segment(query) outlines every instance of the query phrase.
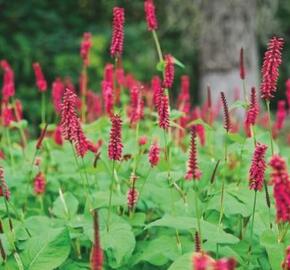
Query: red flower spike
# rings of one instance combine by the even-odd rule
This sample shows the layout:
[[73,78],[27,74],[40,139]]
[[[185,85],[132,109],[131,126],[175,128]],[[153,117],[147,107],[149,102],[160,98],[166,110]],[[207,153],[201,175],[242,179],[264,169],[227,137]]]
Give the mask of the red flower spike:
[[61,146],[63,145],[63,141],[61,127],[62,126],[58,125],[55,130],[54,132],[53,139],[54,137],[54,141],[57,145],[61,145]]
[[67,88],[66,87],[63,98],[63,102],[61,106],[61,122],[60,122],[62,134],[65,140],[71,141],[72,142],[74,140],[79,120],[77,116],[75,111],[77,104],[78,100],[76,95],[71,89]]
[[215,270],[234,270],[236,267],[236,262],[234,258],[228,258],[230,259],[224,258],[217,260],[212,263],[212,269]]
[[13,120],[13,109],[4,104],[2,104],[2,112],[1,116],[2,124],[4,127],[9,127],[11,123]]
[[14,73],[8,62],[6,60],[2,60],[0,63],[2,70],[3,68],[4,74],[3,78],[2,95],[2,100],[5,104],[6,103],[8,102],[10,97],[14,96],[15,92],[14,75]]
[[81,43],[80,51],[80,55],[83,61],[83,64],[84,66],[88,66],[89,62],[89,52],[92,46],[92,39],[91,41],[92,36],[91,33],[86,32],[86,33],[83,34],[83,39]]
[[271,181],[274,185],[274,196],[276,208],[276,216],[277,222],[290,222],[290,178],[287,169],[286,163],[284,159],[278,155],[274,155],[271,159],[269,163],[272,169],[271,177]]
[[205,129],[203,125],[201,124],[197,124],[196,127],[196,132],[199,139],[201,145],[204,146],[205,144]]
[[97,119],[102,113],[102,102],[100,96],[94,92],[90,90],[88,90],[87,93],[87,116],[88,122],[91,122]]
[[284,100],[279,100],[278,102],[278,106],[276,116],[276,120],[274,126],[277,130],[281,130],[284,126],[287,114],[286,107],[285,109],[286,103]]
[[261,191],[263,187],[265,171],[266,167],[265,156],[267,150],[267,146],[266,145],[257,143],[254,153],[251,166],[249,173],[249,185],[250,189],[252,189],[256,191]]
[[15,102],[15,118],[17,122],[21,121],[23,118],[23,109],[22,102],[18,99],[16,99]]
[[201,243],[200,236],[197,230],[195,233],[195,241],[194,239],[195,245],[195,252],[201,252]]
[[8,186],[5,180],[4,175],[4,171],[3,167],[0,167],[0,197],[3,196],[8,200],[10,199],[10,191]]
[[163,84],[164,88],[168,88],[167,89],[172,87],[174,79],[174,71],[175,73],[174,65],[174,61],[173,57],[169,54],[165,55],[164,61],[165,63],[164,74],[164,79]]
[[149,153],[149,161],[151,165],[151,167],[153,167],[157,165],[158,165],[160,158],[160,148],[157,142],[158,141],[154,141],[152,145],[150,146]]
[[147,27],[149,31],[152,31],[157,29],[158,25],[155,12],[155,8],[154,1],[152,0],[145,0],[144,3],[144,8],[146,17]]
[[114,7],[113,12],[113,24],[112,39],[110,51],[112,57],[119,57],[121,56],[123,51],[124,31],[124,24],[125,20],[124,9],[119,7]]
[[197,156],[196,137],[197,133],[196,130],[196,126],[192,126],[191,131],[191,139],[189,157],[188,162],[187,167],[188,165],[187,171],[185,177],[186,180],[190,180],[195,179],[193,180],[198,180],[200,179],[202,174],[198,167],[197,160]]
[[240,76],[241,80],[244,80],[245,78],[245,74],[244,59],[244,51],[242,47],[240,50]]
[[80,121],[78,121],[76,126],[76,130],[74,135],[73,137],[73,141],[76,151],[77,155],[83,158],[89,149],[89,144],[87,139],[81,127]]
[[42,145],[42,143],[47,131],[48,124],[46,124],[44,128],[41,132],[40,137],[39,137],[36,145],[36,149],[40,149]]
[[140,137],[139,138],[138,142],[139,146],[146,145],[147,143],[147,137],[148,136],[144,135]]
[[135,124],[142,118],[144,113],[143,111],[144,107],[144,103],[142,99],[142,96],[140,84],[136,82],[130,89],[130,104],[128,112],[131,124]]
[[259,106],[257,100],[256,92],[255,87],[252,87],[251,90],[251,94],[249,106],[246,112],[246,116],[244,124],[245,129],[246,133],[249,137],[251,136],[250,127],[251,125],[255,125],[259,111]]
[[40,172],[35,176],[34,181],[34,192],[38,195],[40,195],[44,193],[45,191],[46,186],[46,182],[44,174],[41,172]]
[[229,132],[231,128],[231,124],[229,112],[228,106],[224,92],[221,92],[221,99],[223,107],[224,113],[224,127],[227,132]]
[[201,252],[197,252],[199,253],[194,253],[194,255],[192,259],[193,266],[193,270],[207,270],[210,263],[212,259],[207,255]]
[[136,204],[138,199],[138,195],[139,195],[137,190],[135,186],[135,181],[136,183],[137,177],[133,174],[132,173],[130,180],[130,181],[132,185],[130,189],[128,190],[127,197],[127,202],[129,211],[133,210]]
[[281,52],[284,44],[284,42],[283,38],[280,38],[274,37],[269,41],[268,46],[268,48],[264,56],[264,60],[262,70],[262,79],[261,88],[260,86],[262,98],[266,100],[270,100],[273,96],[273,95],[276,91],[278,76],[279,78],[279,73],[278,69],[280,65],[282,62]]
[[62,78],[56,78],[52,85],[52,95],[53,103],[55,110],[55,111],[58,115],[61,111],[62,96],[63,96],[65,88],[64,84],[61,79]]
[[161,81],[159,77],[158,76],[154,76],[151,81],[151,86],[153,93],[153,102],[155,107],[158,108],[159,108],[160,102],[161,97],[163,93],[163,91],[161,87]]
[[97,210],[94,210],[93,214],[94,224],[94,241],[90,256],[90,262],[91,270],[102,270],[103,268],[103,251],[101,247],[100,240],[100,233],[98,215]]
[[45,92],[47,89],[47,83],[44,77],[40,64],[36,62],[37,63],[33,63],[33,67],[35,75],[36,80],[36,84],[40,92]]
[[122,152],[123,148],[121,132],[122,126],[122,122],[121,117],[117,114],[111,116],[111,121],[112,125],[110,134],[110,138],[108,148],[108,155],[111,160],[121,160],[122,156]]
[[168,129],[170,125],[169,114],[169,107],[168,96],[165,94],[163,94],[160,99],[158,111],[159,119],[159,126],[165,130],[167,130]]

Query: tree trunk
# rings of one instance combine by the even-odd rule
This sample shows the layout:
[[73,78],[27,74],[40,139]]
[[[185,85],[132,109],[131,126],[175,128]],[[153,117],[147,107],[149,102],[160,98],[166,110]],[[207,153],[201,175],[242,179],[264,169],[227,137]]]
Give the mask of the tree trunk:
[[256,14],[256,0],[202,0],[200,6],[202,16],[201,33],[199,41],[200,49],[199,57],[200,65],[200,91],[203,101],[206,97],[206,88],[209,84],[212,89],[212,97],[214,102],[219,100],[220,91],[224,91],[229,102],[233,101],[239,88],[240,97],[243,98],[242,84],[239,74],[239,56],[240,48],[244,47],[244,56],[245,62],[247,93],[251,86],[257,86],[258,80],[258,62],[256,36],[255,34],[256,24],[255,18]]

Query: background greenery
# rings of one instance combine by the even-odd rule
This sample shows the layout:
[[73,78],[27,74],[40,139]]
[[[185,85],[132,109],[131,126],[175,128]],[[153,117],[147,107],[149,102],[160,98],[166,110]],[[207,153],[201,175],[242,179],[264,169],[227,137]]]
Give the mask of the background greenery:
[[[18,0],[0,0],[1,21],[0,26],[0,59],[7,59],[12,66],[15,72],[17,92],[17,96],[21,98],[24,104],[25,117],[35,123],[39,121],[39,103],[38,92],[35,87],[34,76],[31,64],[35,61],[40,62],[50,86],[56,76],[66,77],[70,76],[76,85],[81,67],[81,60],[79,56],[79,47],[83,32],[90,31],[93,35],[93,47],[91,55],[91,64],[89,69],[90,77],[89,87],[95,91],[100,91],[100,83],[105,62],[110,61],[109,50],[111,35],[111,27],[112,9],[114,5],[124,6],[126,10],[126,31],[124,57],[124,65],[126,70],[134,73],[139,80],[150,80],[156,61],[155,48],[150,34],[146,30],[146,25],[144,19],[143,0],[121,0],[117,1],[109,0],[80,0],[76,1],[66,0],[59,1],[55,0],[28,0],[24,1]],[[198,12],[192,16],[185,14],[188,23],[193,25],[193,34],[189,33],[188,41],[184,36],[184,28],[189,25],[183,24],[168,27],[169,21],[163,1],[156,1],[160,26],[159,34],[161,38],[163,50],[171,53],[186,65],[186,70],[178,70],[179,75],[184,72],[191,76],[191,90],[195,98],[198,81],[198,49],[195,42],[191,42],[193,36],[198,34]],[[290,43],[290,6],[288,0],[273,1],[258,1],[257,30],[261,59],[268,39],[273,33],[283,36],[288,44]],[[283,57],[284,62],[279,83],[281,89],[279,98],[283,97],[285,79],[290,76],[290,50],[286,48]],[[194,6],[196,1],[192,1]]]

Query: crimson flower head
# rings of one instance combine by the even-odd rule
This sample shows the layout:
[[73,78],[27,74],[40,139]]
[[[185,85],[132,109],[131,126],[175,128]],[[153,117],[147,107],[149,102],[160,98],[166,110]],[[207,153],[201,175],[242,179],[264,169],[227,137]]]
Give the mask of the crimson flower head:
[[44,193],[45,191],[46,186],[46,182],[44,174],[41,172],[40,172],[35,176],[34,181],[34,192],[38,195],[40,195]]
[[81,43],[80,52],[81,57],[83,61],[84,66],[88,66],[89,62],[89,52],[92,46],[92,42],[91,37],[92,37],[91,33],[87,32],[83,34],[83,39]]
[[108,155],[111,160],[121,160],[123,147],[122,140],[122,131],[121,133],[122,126],[122,122],[121,117],[117,114],[111,116],[111,123],[112,125],[110,133],[110,138],[108,148]]
[[203,125],[201,124],[197,124],[196,127],[196,132],[199,139],[201,145],[204,146],[205,144],[205,129]]
[[234,258],[222,258],[218,260],[217,260],[212,263],[212,266],[214,270],[234,270],[236,267],[236,262]]
[[159,106],[160,98],[163,92],[162,88],[161,87],[161,81],[159,77],[158,76],[154,76],[151,81],[151,88],[153,92],[153,103],[156,108],[160,107]]
[[5,127],[9,127],[11,123],[13,120],[13,109],[11,107],[4,104],[2,106],[2,111],[1,115],[2,121],[2,125]]
[[151,165],[151,167],[153,167],[157,165],[158,165],[160,158],[160,149],[159,145],[157,141],[154,141],[150,147],[149,152],[149,161]]
[[191,129],[191,139],[190,146],[189,157],[187,167],[187,171],[185,177],[186,180],[190,180],[195,179],[193,180],[198,180],[200,179],[202,174],[200,170],[199,169],[197,161],[197,153],[196,140],[197,132],[195,124]]
[[173,84],[174,78],[175,69],[174,68],[174,59],[171,54],[167,54],[166,56],[165,54],[165,58],[164,60],[165,64],[164,73],[164,77],[163,86],[166,88],[171,88]]
[[142,97],[141,86],[139,82],[135,82],[130,88],[130,104],[129,108],[128,113],[130,119],[130,123],[132,124],[136,124],[143,116],[144,112],[143,113],[144,103]]
[[285,121],[287,114],[286,107],[285,109],[286,102],[283,100],[279,100],[278,102],[278,106],[276,115],[276,119],[274,127],[278,130],[281,130],[284,126]]
[[83,158],[89,149],[89,143],[82,129],[80,121],[78,119],[75,132],[73,137],[73,141],[76,151],[77,155]]
[[10,199],[10,191],[8,186],[5,180],[4,175],[4,171],[3,167],[0,167],[0,197],[3,196],[8,200]]
[[1,66],[4,72],[3,82],[2,91],[2,101],[5,103],[7,103],[10,97],[14,96],[15,92],[14,75],[14,73],[8,62],[6,60],[2,60],[0,63]]
[[250,189],[254,189],[256,191],[261,191],[263,186],[264,180],[265,171],[266,167],[265,156],[267,150],[267,146],[263,144],[258,143],[255,148],[255,149],[249,173],[249,183]]
[[64,139],[72,142],[75,135],[76,130],[78,123],[78,119],[76,113],[76,108],[78,100],[76,95],[70,88],[66,88],[63,97],[63,102],[61,105],[61,120],[60,124],[62,133]]
[[240,50],[240,77],[243,81],[245,78],[245,74],[244,59],[244,51],[242,47]]
[[271,177],[271,181],[274,185],[274,189],[273,189],[275,201],[276,209],[276,218],[277,222],[290,222],[290,178],[287,169],[286,163],[284,159],[278,155],[274,155],[271,159],[269,163],[272,169]]
[[61,127],[62,126],[58,125],[55,130],[53,135],[54,141],[57,145],[63,145],[63,140],[62,136]]
[[256,92],[255,87],[252,87],[251,90],[250,102],[248,108],[246,112],[246,116],[244,124],[246,132],[249,136],[250,138],[251,136],[250,127],[251,125],[255,125],[257,117],[259,113],[259,106],[257,100]]
[[121,56],[123,51],[124,33],[124,24],[125,20],[124,9],[119,7],[114,7],[113,12],[113,25],[112,38],[110,52],[111,52],[111,56],[117,57]]
[[53,103],[56,113],[59,114],[61,110],[62,97],[65,89],[64,83],[62,82],[61,78],[56,78],[52,85],[52,95]]
[[35,75],[36,80],[36,84],[40,92],[45,92],[47,89],[47,83],[43,74],[40,64],[36,62],[37,63],[33,63],[33,67]]
[[144,135],[140,137],[139,138],[138,142],[139,146],[146,145],[147,143],[147,137],[148,136]]
[[260,89],[261,89],[262,98],[266,100],[270,100],[273,96],[273,95],[276,91],[277,85],[277,81],[279,76],[279,72],[278,68],[282,62],[281,52],[283,48],[284,42],[283,38],[280,38],[274,37],[269,41],[268,46],[268,48],[264,56],[264,60],[262,70],[262,81]]
[[160,96],[159,106],[157,107],[158,111],[159,121],[159,127],[165,130],[167,130],[168,129],[170,125],[169,112],[169,106],[168,95],[166,94],[162,91],[163,93],[161,97]]
[[193,266],[193,270],[207,270],[212,260],[210,257],[202,252],[196,252],[198,253],[194,253],[194,255],[192,259]]
[[225,96],[224,92],[221,92],[221,99],[223,107],[224,113],[224,127],[227,132],[229,132],[231,128],[231,124],[229,112],[227,101]]
[[128,209],[131,210],[134,208],[137,202],[139,193],[138,192],[135,185],[137,179],[136,175],[132,174],[130,178],[131,186],[127,193],[127,199]]
[[158,24],[155,12],[155,8],[154,1],[152,0],[145,0],[144,3],[144,8],[146,17],[147,27],[149,31],[157,30]]

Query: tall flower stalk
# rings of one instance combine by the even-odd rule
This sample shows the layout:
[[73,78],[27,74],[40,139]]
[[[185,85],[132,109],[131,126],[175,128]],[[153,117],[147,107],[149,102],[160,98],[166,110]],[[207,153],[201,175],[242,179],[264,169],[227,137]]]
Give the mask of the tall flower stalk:
[[261,89],[261,97],[265,100],[269,119],[269,131],[271,143],[271,150],[272,156],[274,153],[273,139],[272,130],[272,126],[270,110],[270,102],[271,98],[273,98],[277,88],[277,82],[279,75],[279,67],[282,62],[282,57],[281,52],[283,48],[284,42],[282,38],[273,37],[269,42],[267,51],[265,52],[263,65],[262,70],[262,81],[260,89]]

